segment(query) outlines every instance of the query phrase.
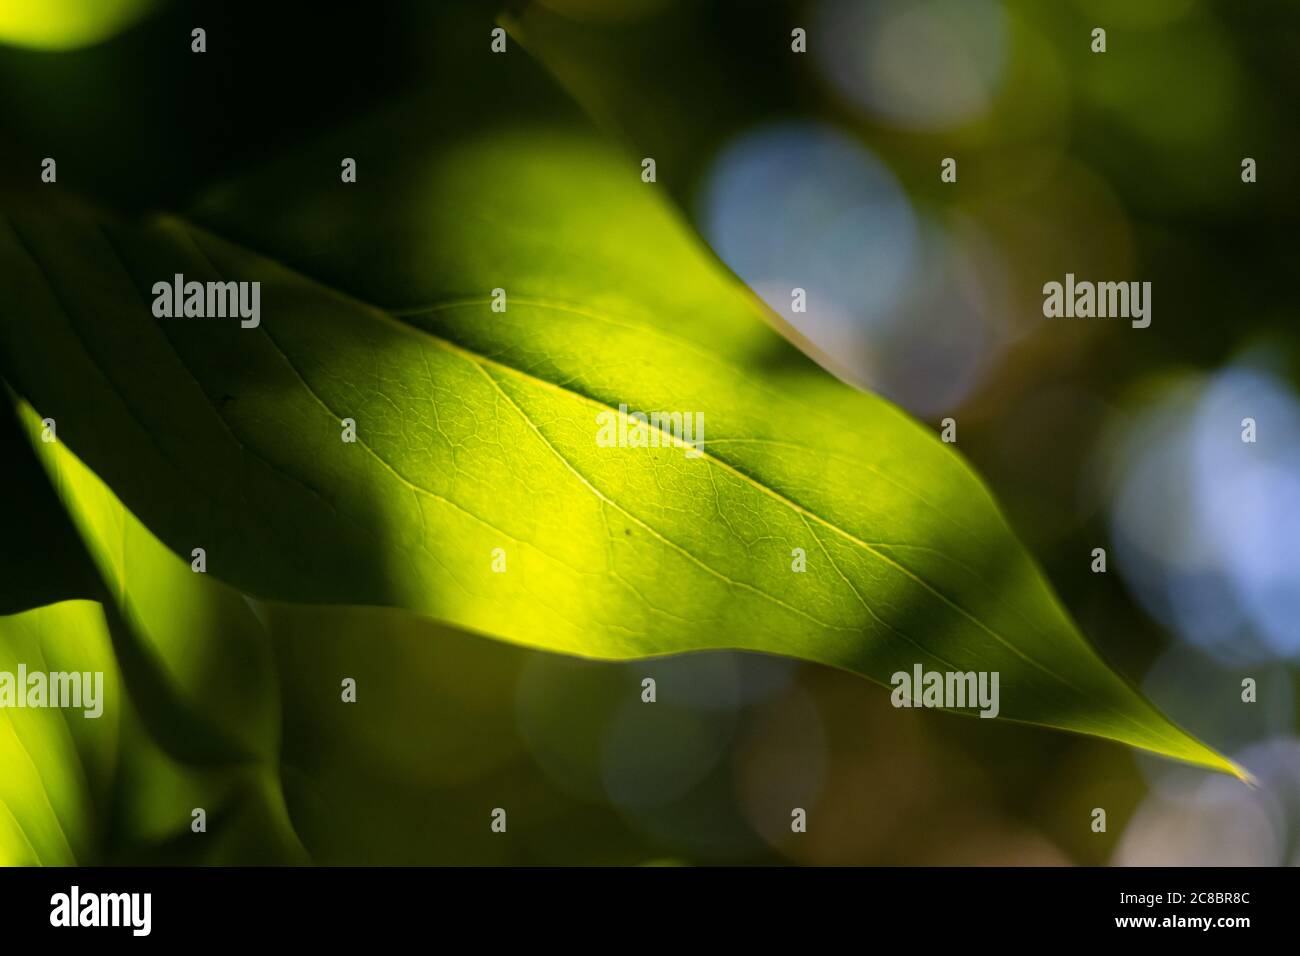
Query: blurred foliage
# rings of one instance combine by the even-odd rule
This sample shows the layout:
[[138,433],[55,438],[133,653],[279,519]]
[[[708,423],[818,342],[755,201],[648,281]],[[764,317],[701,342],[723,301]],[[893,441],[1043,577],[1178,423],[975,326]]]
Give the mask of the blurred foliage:
[[154,6],[156,0],[7,0],[0,10],[0,42],[33,49],[54,51],[73,49],[104,41],[131,24]]

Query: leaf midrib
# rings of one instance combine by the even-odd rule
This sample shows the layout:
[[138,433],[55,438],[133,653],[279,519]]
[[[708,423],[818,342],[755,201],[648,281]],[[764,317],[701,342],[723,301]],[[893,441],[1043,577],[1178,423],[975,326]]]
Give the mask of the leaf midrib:
[[[825,629],[857,632],[857,628],[838,626],[818,619],[807,612],[745,582],[733,579],[714,568],[631,513],[601,492],[566,459],[540,431],[535,424],[484,370],[483,363],[491,364],[538,384],[548,385],[552,383],[481,356],[425,329],[420,329],[398,320],[384,309],[349,295],[313,277],[292,270],[295,275],[353,306],[359,306],[374,313],[377,318],[391,322],[408,334],[413,334],[470,361],[471,366],[484,375],[548,448],[590,491],[661,541],[728,585],[748,590]],[[359,436],[358,443],[391,475],[414,493],[420,493],[447,505],[514,541],[536,547],[519,539],[453,501],[409,479]],[[333,417],[340,417],[319,395],[266,326],[260,323],[258,327],[314,401]],[[220,280],[225,281],[224,275],[200,243],[201,235],[187,223],[181,222],[191,243]],[[580,393],[559,389],[563,393],[602,407],[602,403]],[[441,567],[447,568],[422,539],[420,548]],[[578,573],[587,573],[563,563],[558,562]],[[919,649],[933,657],[932,653],[917,645]],[[548,553],[550,560],[559,560]]]

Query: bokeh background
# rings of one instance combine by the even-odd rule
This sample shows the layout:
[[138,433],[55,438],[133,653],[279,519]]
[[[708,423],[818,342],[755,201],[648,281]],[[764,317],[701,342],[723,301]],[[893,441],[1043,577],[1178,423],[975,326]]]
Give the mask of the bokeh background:
[[[1297,399],[1297,178],[1298,10],[1283,3],[1217,4],[1187,0],[1016,2],[989,0],[822,0],[810,3],[591,3],[547,0],[518,17],[525,40],[613,135],[650,157],[718,256],[818,347],[828,369],[896,400],[924,421],[957,420],[960,448],[991,482],[1011,519],[1091,639],[1167,713],[1250,768],[1265,783],[1259,791],[1089,742],[879,708],[881,695],[863,695],[839,676],[802,668],[758,719],[788,729],[737,753],[743,808],[781,799],[763,784],[785,760],[793,793],[802,785],[834,830],[824,841],[778,841],[797,859],[822,862],[1300,863],[1300,754],[1294,700],[1300,641],[1300,404]],[[1044,319],[1041,286],[1070,272],[1080,278],[1151,281],[1153,325],[1140,331],[1121,320]],[[1092,834],[1086,816],[1095,805],[1109,809],[1108,833]],[[1241,442],[1241,418],[1268,422],[1255,445]],[[808,313],[791,312],[791,287],[808,289]],[[792,28],[807,30],[808,54],[790,53]],[[1092,548],[1107,549],[1108,574],[1090,572]],[[940,182],[942,158],[957,159],[958,182]],[[1258,681],[1258,703],[1241,702],[1242,678]],[[1242,183],[1243,158],[1257,161],[1258,182]],[[1106,29],[1106,53],[1091,51],[1095,27]]]
[[[1300,316],[1296,313],[1300,8],[1287,2],[900,0],[541,0],[473,13],[499,22],[632,157],[655,157],[658,177],[720,259],[804,335],[835,374],[888,396],[925,422],[958,421],[958,448],[979,470],[1082,629],[1108,659],[1174,719],[1254,772],[1257,789],[1094,739],[890,706],[887,690],[828,669],[754,655],[719,653],[609,665],[525,651],[389,614],[333,609],[286,610],[276,646],[284,688],[283,787],[297,834],[319,862],[966,864],[1300,864],[1300,742],[1296,705],[1300,631]],[[456,57],[414,26],[437,4],[395,3],[301,20],[269,10],[229,71],[176,83],[132,69],[132,52],[167,34],[248,14],[239,5],[155,3],[71,52],[0,46],[1,171],[13,178],[32,155],[96,155],[79,170],[92,197],[130,211],[180,206],[206,183],[316,129],[375,108],[423,75],[427,57]],[[1041,286],[1070,272],[1082,279],[1152,282],[1152,324],[1043,318]],[[342,669],[384,702],[358,719],[310,675]],[[511,806],[510,844],[486,835],[487,807]],[[655,676],[660,702],[648,708],[626,689]],[[808,833],[790,833],[790,807],[808,809]],[[790,312],[790,287],[808,289],[808,313]],[[942,158],[957,159],[958,182],[940,182]],[[808,53],[791,53],[790,31],[806,29]],[[1108,573],[1090,571],[1095,547],[1107,549]],[[1257,421],[1258,442],[1242,443],[1240,420]],[[1258,182],[1242,183],[1242,158],[1257,161]],[[461,839],[448,839],[444,818],[465,819]],[[1107,30],[1107,52],[1091,52],[1093,28]],[[1258,682],[1258,702],[1240,700],[1245,677]],[[1092,830],[1095,807],[1107,810],[1107,832]]]

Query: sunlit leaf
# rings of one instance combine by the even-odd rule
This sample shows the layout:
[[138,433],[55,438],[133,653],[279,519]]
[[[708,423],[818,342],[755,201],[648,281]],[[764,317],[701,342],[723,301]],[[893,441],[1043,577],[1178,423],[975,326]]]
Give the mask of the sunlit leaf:
[[99,715],[89,718],[86,706],[65,711],[48,707],[4,706],[0,713],[0,865],[70,865],[92,861],[107,827],[106,808],[118,762],[120,681],[100,606],[91,601],[72,601],[0,618],[0,671],[16,681],[21,666],[24,674],[59,672],[76,673],[79,698],[84,675],[100,674],[98,694],[93,691],[93,676],[85,687],[95,696]]
[[[210,573],[262,598],[392,605],[531,647],[618,659],[726,646],[782,654],[850,670],[886,684],[898,670],[998,671],[1002,717],[1103,736],[1225,771],[1232,765],[1172,725],[1100,660],[1074,626],[978,479],[957,455],[894,406],[836,382],[773,330],[753,296],[715,262],[630,159],[568,121],[519,120],[514,92],[471,113],[423,102],[378,118],[213,191],[187,216],[124,225],[52,200],[36,214],[16,207],[0,226],[0,348],[5,376],[143,522],[181,556],[203,547]],[[260,325],[241,329],[238,319],[155,319],[152,286],[179,274],[196,281],[260,282]],[[633,412],[703,415],[702,455],[657,432],[660,447],[603,447],[600,421]],[[544,82],[514,57],[507,90],[534,90]],[[339,182],[339,157],[362,153],[357,184]],[[493,289],[505,290],[507,310],[492,310]],[[357,442],[343,441],[346,419],[356,422]]]
[[96,573],[72,524],[49,484],[48,479],[31,450],[30,443],[7,406],[0,409],[0,462],[0,520],[3,524],[4,547],[0,547],[0,616],[75,598],[98,598],[102,590]]
[[[185,763],[161,749],[139,719],[117,660],[109,622],[114,613],[93,602],[76,599],[0,618],[0,673],[76,675],[80,706],[55,707],[48,695],[40,706],[0,707],[0,865],[94,865],[108,863],[170,863],[299,862],[304,857],[284,818],[273,776],[267,768],[240,762],[222,766]],[[197,833],[191,828],[194,808],[205,810],[207,830]],[[95,688],[92,702],[83,689]]]
[[[0,620],[0,668],[107,670],[103,717],[88,721],[53,710],[2,710],[39,758],[34,766],[17,750],[0,754],[14,768],[0,797],[22,826],[0,827],[0,861],[34,862],[113,862],[342,863],[522,863],[528,846],[493,839],[485,811],[509,794],[511,810],[528,820],[532,841],[570,830],[573,813],[603,833],[604,858],[627,863],[645,852],[609,810],[578,803],[541,784],[536,765],[526,758],[513,707],[518,674],[533,652],[469,635],[395,609],[293,605],[249,599],[169,552],[64,445],[35,446],[113,592],[107,611],[90,602],[68,602]],[[592,669],[606,696],[628,685],[626,674],[611,665]],[[340,701],[343,677],[359,688],[357,704]],[[208,829],[192,832],[191,811],[203,807]],[[29,408],[21,409],[36,442],[40,426]],[[170,596],[171,608],[149,599],[158,592]],[[67,731],[75,733],[75,748],[61,745]],[[568,689],[571,708],[586,699]]]

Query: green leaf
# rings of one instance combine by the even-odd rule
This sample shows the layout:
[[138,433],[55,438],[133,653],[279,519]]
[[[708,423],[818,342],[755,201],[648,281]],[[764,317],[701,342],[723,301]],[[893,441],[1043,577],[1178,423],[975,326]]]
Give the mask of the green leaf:
[[[394,609],[295,605],[251,600],[169,552],[62,443],[39,443],[40,423],[24,405],[23,422],[112,593],[107,606],[72,601],[0,620],[0,669],[105,670],[104,713],[96,720],[48,709],[0,710],[20,736],[0,735],[0,863],[298,863],[442,863],[525,862],[531,842],[566,843],[576,815],[600,834],[605,859],[628,863],[648,852],[611,810],[565,799],[543,784],[525,749],[513,708],[520,670],[546,656],[479,638]],[[530,840],[517,843],[493,838],[486,814],[509,792],[511,812],[529,821]],[[587,683],[624,702],[635,683],[615,666],[589,667]],[[590,697],[567,685],[564,695],[575,715],[591,718]],[[194,806],[208,810],[207,832],[197,835],[188,828]],[[358,703],[340,702],[340,677],[356,680]],[[19,749],[20,742],[36,756],[34,765]]]
[[3,528],[3,545],[0,549],[0,616],[73,598],[99,598],[102,590],[97,576],[72,525],[54,493],[27,439],[9,408],[0,408],[0,478],[0,524]]
[[[131,702],[110,634],[113,612],[92,601],[72,600],[0,618],[0,673],[69,672],[103,675],[97,716],[87,716],[85,707],[0,707],[0,865],[95,865],[109,863],[210,863],[297,862],[303,854],[285,820],[274,777],[266,768],[247,764],[189,765],[168,755],[145,729]],[[207,810],[208,831],[194,834],[191,813],[196,806]]]
[[[37,214],[15,207],[0,227],[0,351],[5,376],[141,520],[180,555],[205,547],[209,571],[250,593],[280,599],[393,605],[532,647],[612,659],[729,647],[783,654],[847,669],[885,684],[900,669],[999,671],[1002,717],[1097,735],[1232,773],[1233,765],[1171,724],[1101,661],[1073,625],[978,479],[957,455],[891,404],[838,383],[775,332],[753,295],[719,267],[629,158],[611,152],[584,129],[501,98],[469,111],[438,101],[393,111],[213,191],[190,215],[124,225],[50,199]],[[260,281],[261,325],[243,330],[237,320],[154,319],[151,286],[178,273],[197,281]],[[620,409],[704,414],[704,455],[691,458],[682,447],[600,447],[598,417]],[[519,56],[499,69],[522,71],[501,88],[532,91],[545,84]],[[357,185],[339,183],[339,159],[365,147]],[[341,442],[341,420],[356,420],[358,442]],[[490,309],[492,289],[506,289],[507,312]],[[808,572],[792,572],[793,549],[804,549]],[[493,572],[496,548],[505,551],[507,572]]]
[[[12,662],[0,657],[0,671],[51,670],[104,673],[103,715],[88,719],[74,709],[0,709],[29,751],[35,745],[46,759],[10,779],[10,789],[0,797],[24,828],[42,819],[32,808],[45,800],[68,835],[64,854],[37,843],[31,863],[161,862],[300,862],[304,855],[285,813],[277,765],[280,707],[273,651],[257,605],[229,586],[199,573],[166,549],[60,441],[43,442],[43,423],[27,404],[18,403],[19,419],[102,579],[105,605],[73,600],[0,619],[0,646],[11,650]],[[205,808],[212,837],[189,830],[194,807]],[[69,732],[76,747],[56,746]],[[0,753],[0,764],[12,769],[16,762]],[[98,785],[76,787],[79,778]],[[0,843],[12,853],[14,840]],[[84,833],[94,823],[94,840]]]
[[146,716],[157,715],[154,725],[166,745],[183,758],[197,761],[244,760],[275,753],[279,707],[272,651],[255,607],[235,588],[193,572],[190,564],[165,550],[104,484],[58,441],[43,442],[40,418],[26,404],[19,404],[19,415],[93,562],[114,605],[114,617],[125,623],[118,642],[131,673],[147,692],[141,695]]
[[103,674],[97,698],[102,712],[98,718],[86,718],[85,711],[9,706],[0,710],[0,843],[0,865],[73,865],[90,860],[99,844],[103,823],[99,817],[108,802],[117,765],[120,712],[108,703],[120,698],[120,681],[100,606],[90,601],[70,601],[16,615],[0,617],[0,673],[17,676],[20,666],[28,673],[70,672]]
[[[275,816],[282,803],[274,773],[220,742],[211,720],[262,713],[275,694],[250,699],[248,691],[265,694],[256,667],[223,684],[232,668],[211,662],[241,648],[240,635],[210,610],[227,588],[214,581],[201,590],[169,573],[183,563],[148,535],[59,443],[40,441],[46,429],[25,407],[27,436],[15,427],[5,438],[4,559],[4,598],[21,605],[75,591],[109,599],[85,550],[90,547],[111,571],[115,560],[130,561],[132,582],[114,573],[110,584],[142,631],[125,623],[115,606],[70,599],[0,618],[0,679],[54,671],[103,675],[97,716],[86,717],[86,708],[0,706],[0,865],[198,862],[292,862],[302,855]],[[34,454],[32,443],[44,450],[69,509],[88,536],[84,547]],[[184,611],[160,623],[153,583],[176,585],[170,598]],[[191,833],[191,809],[206,808],[211,836]],[[204,713],[184,702],[186,686],[199,690]],[[257,634],[255,651],[268,658],[263,635]],[[148,648],[161,639],[161,655]]]

